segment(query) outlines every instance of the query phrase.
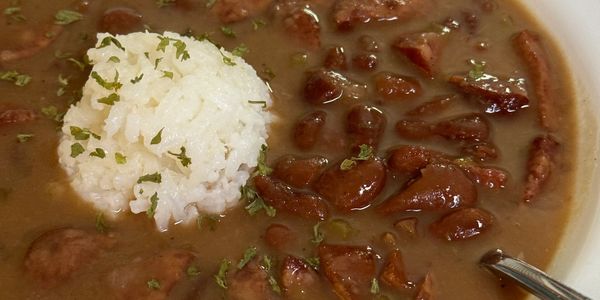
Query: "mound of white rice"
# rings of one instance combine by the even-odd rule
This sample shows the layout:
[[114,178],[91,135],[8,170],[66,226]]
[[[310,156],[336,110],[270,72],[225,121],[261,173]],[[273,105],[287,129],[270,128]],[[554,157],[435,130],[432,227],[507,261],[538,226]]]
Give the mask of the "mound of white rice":
[[257,162],[262,144],[266,144],[267,130],[271,117],[266,110],[272,103],[267,85],[256,75],[255,70],[241,59],[207,41],[197,41],[168,31],[161,35],[147,32],[116,36],[99,33],[97,46],[88,51],[88,57],[94,66],[90,77],[84,86],[82,100],[71,107],[65,115],[61,141],[58,150],[60,163],[68,174],[72,186],[82,197],[104,212],[113,214],[130,211],[136,214],[143,213],[155,219],[158,229],[166,230],[171,222],[178,223],[193,220],[201,213],[220,213],[237,204],[240,197],[240,187],[245,184]]

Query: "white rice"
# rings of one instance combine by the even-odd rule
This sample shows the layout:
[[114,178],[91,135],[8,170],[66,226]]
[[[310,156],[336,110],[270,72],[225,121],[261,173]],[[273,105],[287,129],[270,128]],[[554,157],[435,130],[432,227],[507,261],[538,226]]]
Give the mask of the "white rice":
[[[241,186],[245,184],[257,162],[261,145],[266,144],[267,130],[271,117],[264,106],[253,102],[265,101],[267,109],[272,103],[267,85],[256,75],[255,70],[241,59],[207,41],[198,41],[169,32],[160,35],[146,32],[129,34],[115,37],[125,50],[121,50],[114,42],[100,49],[102,41],[112,35],[98,34],[98,45],[88,51],[88,56],[93,65],[93,71],[111,83],[118,71],[118,80],[123,86],[117,90],[108,90],[91,77],[85,84],[81,101],[71,107],[65,115],[61,141],[58,148],[60,163],[69,176],[71,185],[81,196],[103,212],[115,215],[124,212],[143,213],[153,217],[159,230],[168,230],[169,224],[192,221],[201,213],[221,213],[239,202]],[[86,129],[102,137],[77,140],[71,133],[71,126]],[[141,176],[157,172],[162,176],[160,183],[148,182],[137,183]],[[99,103],[98,99],[109,96],[112,92],[118,94],[121,99],[113,105]],[[174,154],[181,153],[181,147],[185,147],[187,156],[192,160],[186,168]],[[181,54],[177,57],[175,41],[184,42],[190,59]],[[156,50],[162,36],[172,39],[164,51]],[[80,143],[86,151],[73,158],[71,146]],[[100,147],[106,154],[105,159],[89,155]],[[126,155],[126,163],[118,164],[114,153]],[[161,142],[156,145],[150,142],[162,128]],[[156,194],[157,199],[153,214],[151,197]],[[142,74],[142,79],[135,84],[131,81]],[[172,80],[164,75],[173,72]]]

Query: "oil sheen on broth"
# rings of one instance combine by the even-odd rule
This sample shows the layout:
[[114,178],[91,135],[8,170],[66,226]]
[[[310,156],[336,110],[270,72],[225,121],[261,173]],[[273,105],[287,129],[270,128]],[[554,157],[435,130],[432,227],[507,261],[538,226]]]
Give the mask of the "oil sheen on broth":
[[[563,232],[569,210],[576,124],[573,114],[574,99],[566,69],[546,33],[516,2],[495,0],[437,1],[409,20],[370,22],[339,30],[332,20],[333,1],[311,1],[310,7],[320,20],[320,46],[286,28],[286,8],[302,1],[280,1],[280,11],[266,1],[254,1],[265,10],[238,22],[224,25],[203,1],[97,1],[86,4],[60,0],[0,4],[1,9],[18,6],[20,10],[5,14],[0,29],[0,50],[39,47],[37,53],[0,62],[0,72],[14,70],[31,76],[31,82],[22,87],[15,84],[15,78],[0,82],[0,163],[0,259],[1,299],[106,299],[117,295],[134,297],[167,291],[156,298],[189,299],[255,299],[233,294],[232,289],[244,284],[244,275],[235,266],[249,247],[256,247],[258,256],[244,268],[257,267],[261,273],[253,284],[273,297],[267,274],[282,287],[281,269],[288,254],[306,260],[319,256],[314,227],[324,235],[321,244],[369,247],[376,267],[355,276],[357,294],[378,299],[413,299],[423,292],[423,279],[430,273],[432,299],[514,299],[524,297],[518,289],[497,280],[477,266],[478,257],[491,248],[500,247],[542,268],[549,262]],[[435,235],[430,225],[453,210],[413,211],[382,213],[379,207],[408,184],[418,183],[418,173],[408,175],[388,170],[384,188],[368,208],[349,211],[331,206],[328,221],[301,217],[280,209],[274,218],[262,212],[250,217],[243,203],[223,216],[206,216],[195,226],[172,226],[166,233],[158,233],[152,221],[143,216],[124,215],[99,225],[97,213],[71,190],[56,157],[58,119],[77,98],[90,70],[78,66],[86,50],[94,45],[95,33],[102,29],[127,32],[132,30],[169,31],[204,36],[230,50],[243,45],[250,51],[242,55],[273,88],[274,111],[280,119],[270,130],[268,163],[272,168],[285,154],[305,158],[319,155],[327,160],[332,173],[344,159],[359,156],[355,137],[347,130],[348,112],[358,104],[375,107],[384,114],[385,128],[379,137],[367,128],[366,143],[374,142],[376,155],[387,161],[391,150],[403,145],[414,145],[441,152],[427,162],[466,175],[469,167],[492,166],[507,173],[505,187],[489,188],[476,183],[477,203],[467,205],[492,213],[494,222],[480,235],[470,239],[450,241]],[[45,233],[58,228],[74,228],[95,235],[108,235],[116,242],[65,279],[49,287],[32,277],[24,261],[33,241]],[[484,113],[485,105],[448,81],[449,76],[469,72],[476,78],[479,71],[505,78],[524,78],[530,106],[506,113]],[[514,36],[526,29],[539,34],[551,68],[550,92],[557,101],[550,110],[560,112],[560,127],[551,129],[551,137],[534,143],[534,139],[550,132],[539,122],[540,101],[530,64],[515,47]],[[309,103],[305,97],[307,78],[322,68],[331,47],[343,47],[348,66],[330,68],[366,87],[359,99],[344,98],[325,104]],[[396,129],[400,120],[436,122],[475,112],[489,123],[489,137],[483,139],[497,148],[498,157],[488,156],[486,162],[468,160],[476,155],[461,149],[474,143],[456,138],[440,124],[409,128]],[[447,31],[433,79],[391,47],[399,37],[411,33]],[[389,100],[377,92],[374,78],[384,71],[414,78],[422,89],[417,96]],[[537,156],[551,155],[553,161],[551,175],[538,195],[526,204],[522,198],[529,167]],[[284,290],[282,294],[291,299],[337,299],[322,255],[317,282],[306,288]],[[294,135],[298,121],[316,110],[328,115],[314,146],[300,149]],[[404,288],[391,287],[378,276],[396,249],[404,260]],[[153,274],[168,257],[175,257],[168,266],[183,266],[172,283],[154,281],[138,274]],[[407,115],[411,110],[441,95],[452,95],[432,115]],[[102,23],[102,15],[109,9],[126,7],[140,15],[139,20],[115,18]],[[55,14],[62,8],[81,12],[83,19],[53,28]],[[227,278],[229,289],[225,290],[213,280],[224,258],[232,262]],[[128,278],[151,292],[119,291],[119,281]],[[34,121],[20,122],[5,111],[23,109],[25,121],[35,113]],[[336,189],[318,180],[316,189],[325,195]],[[271,257],[274,264],[268,273],[261,258]],[[413,235],[410,221],[394,227],[399,220],[417,220]],[[191,258],[169,249],[195,254]],[[143,270],[137,273],[118,273],[138,268]],[[353,169],[368,163],[358,160]],[[68,84],[60,83],[59,78],[68,78]],[[530,151],[532,142],[539,151]]]

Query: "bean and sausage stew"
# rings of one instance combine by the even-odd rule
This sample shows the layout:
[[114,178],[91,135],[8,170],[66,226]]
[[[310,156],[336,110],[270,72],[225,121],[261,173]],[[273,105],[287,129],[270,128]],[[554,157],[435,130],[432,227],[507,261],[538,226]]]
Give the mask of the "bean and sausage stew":
[[[0,5],[0,137],[0,299],[518,299],[524,296],[518,289],[495,278],[477,266],[478,257],[491,248],[500,247],[543,268],[550,261],[568,218],[576,127],[573,96],[565,66],[547,34],[516,2],[505,0],[138,0],[72,1],[3,0]],[[96,32],[123,34],[146,30],[150,32],[173,31],[222,46],[247,60],[272,90],[274,121],[260,171],[243,187],[241,204],[224,215],[202,215],[195,224],[178,224],[160,233],[146,216],[123,215],[114,220],[97,212],[74,193],[57,161],[58,130],[65,110],[78,99],[90,69],[84,54],[95,42]]]

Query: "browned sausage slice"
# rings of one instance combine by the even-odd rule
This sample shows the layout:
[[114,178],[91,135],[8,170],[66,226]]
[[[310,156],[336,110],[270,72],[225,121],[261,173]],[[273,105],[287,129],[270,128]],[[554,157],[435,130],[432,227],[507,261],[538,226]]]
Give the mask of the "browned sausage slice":
[[493,216],[485,210],[476,208],[463,208],[447,215],[431,225],[430,229],[433,234],[438,237],[450,241],[455,241],[475,238],[489,230],[494,221]]
[[[170,292],[173,288],[185,275],[188,267],[196,256],[189,251],[173,249],[168,249],[147,257],[137,257],[130,263],[119,267],[109,274],[109,282],[115,299],[129,300],[132,299],[154,299],[158,300],[167,299]],[[149,282],[153,282],[154,286],[151,287]]]
[[112,8],[104,12],[100,20],[99,27],[99,32],[107,32],[113,34],[126,34],[143,29],[142,17],[143,16],[136,11],[130,8],[122,7],[118,7],[116,8]]
[[420,69],[426,75],[430,77],[434,76],[437,72],[437,64],[441,54],[443,39],[441,34],[433,32],[425,32],[404,36],[395,41],[392,47],[397,53],[406,57]]
[[283,261],[282,266],[281,282],[285,292],[288,295],[302,295],[307,293],[316,287],[314,286],[319,284],[320,279],[316,271],[309,266],[301,259],[291,256],[287,256]]
[[242,269],[237,271],[231,278],[227,291],[228,299],[237,300],[264,300],[279,299],[272,289],[268,281],[268,275],[265,269],[259,264],[258,259],[254,259],[245,265]]
[[307,48],[312,50],[319,49],[321,45],[320,33],[321,29],[317,15],[308,8],[302,5],[291,10],[287,16],[283,20],[283,24],[286,31],[288,33],[302,43]]
[[383,267],[380,277],[381,281],[386,284],[394,288],[399,289],[409,289],[414,287],[414,283],[409,281],[406,276],[405,272],[405,268],[401,252],[398,250],[393,250],[389,255]]
[[293,215],[307,219],[325,220],[329,214],[327,206],[325,202],[320,196],[304,191],[297,190],[282,182],[266,176],[258,176],[254,178],[254,184],[257,192],[264,200],[268,204],[273,206],[279,211],[284,211]]
[[559,144],[551,135],[536,138],[532,143],[527,164],[527,175],[523,200],[526,202],[530,202],[541,192],[542,188],[551,174],[554,166],[554,161]]
[[322,245],[318,248],[321,270],[332,285],[335,293],[341,299],[346,300],[363,299],[367,298],[371,281],[374,278],[376,269],[375,254],[370,248],[366,247],[351,246],[331,245]]
[[533,81],[535,93],[537,97],[539,119],[542,127],[551,130],[556,129],[556,127],[559,116],[555,106],[555,98],[552,89],[553,82],[551,74],[551,69],[549,61],[539,36],[527,30],[518,33],[514,39],[514,43],[519,53],[527,65]]
[[515,112],[523,108],[528,107],[529,103],[529,98],[527,92],[523,86],[523,81],[516,79],[503,79],[487,74],[479,78],[473,78],[466,76],[455,75],[449,78],[449,82],[457,87],[465,94],[476,96],[486,106],[484,110],[488,113],[510,113]]
[[477,200],[477,191],[475,186],[471,180],[456,166],[449,164],[431,164],[421,171],[422,176],[398,194],[389,198],[377,209],[386,214],[407,211],[444,211],[474,205]]
[[45,233],[36,239],[31,245],[26,255],[24,263],[26,272],[39,282],[43,287],[53,287],[64,281],[68,280],[75,272],[94,261],[102,252],[113,247],[116,242],[113,238],[103,234],[88,232],[83,230],[66,228],[54,230]]
[[327,50],[323,66],[328,69],[341,70],[347,70],[347,60],[345,52],[343,47],[339,46],[337,47],[333,47]]
[[259,14],[267,9],[274,0],[217,0],[210,10],[219,18],[219,20],[224,23],[231,23],[241,21]]
[[386,170],[384,164],[379,158],[358,162],[355,166],[348,170],[342,170],[340,167],[341,162],[334,165],[327,170],[318,180],[315,184],[315,190],[338,209],[342,211],[348,211],[363,208],[371,204],[373,200],[377,197],[384,187],[386,178]]
[[395,20],[406,20],[416,16],[425,9],[424,7],[428,5],[428,1],[424,0],[338,0],[334,8],[333,17],[338,29],[343,30],[348,30],[361,23],[366,23],[372,21]]
[[436,299],[433,295],[433,277],[431,273],[428,273],[420,285],[416,296],[415,295],[415,300],[432,300]]
[[390,154],[388,160],[388,168],[393,171],[403,174],[410,175],[418,174],[418,172],[432,162],[448,161],[447,155],[440,152],[428,149],[422,146],[402,145],[390,151]]

